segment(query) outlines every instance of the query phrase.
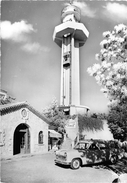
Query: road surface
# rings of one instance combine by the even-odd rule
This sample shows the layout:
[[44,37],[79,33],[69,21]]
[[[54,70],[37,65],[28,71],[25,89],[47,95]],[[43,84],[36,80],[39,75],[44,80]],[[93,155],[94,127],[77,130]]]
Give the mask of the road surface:
[[1,181],[5,183],[112,183],[112,182],[117,176],[117,174],[110,170],[101,168],[97,169],[93,167],[82,167],[77,170],[73,170],[68,167],[64,166],[59,166],[54,164],[54,158],[55,156],[53,151],[52,153],[50,153],[39,155],[29,156],[23,157],[21,156],[7,160],[2,160],[1,165]]

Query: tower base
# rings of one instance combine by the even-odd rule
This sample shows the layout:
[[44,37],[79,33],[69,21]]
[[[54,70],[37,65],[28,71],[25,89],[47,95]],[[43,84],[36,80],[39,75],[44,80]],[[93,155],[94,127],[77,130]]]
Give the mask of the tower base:
[[73,145],[76,138],[77,137],[79,136],[79,132],[78,119],[78,114],[86,115],[84,114],[89,115],[87,114],[89,109],[89,108],[85,106],[77,106],[74,105],[70,106],[63,106],[63,112],[64,110],[65,114],[70,115],[71,118],[70,119],[69,118],[65,127],[66,133],[68,138],[71,139],[72,143]]

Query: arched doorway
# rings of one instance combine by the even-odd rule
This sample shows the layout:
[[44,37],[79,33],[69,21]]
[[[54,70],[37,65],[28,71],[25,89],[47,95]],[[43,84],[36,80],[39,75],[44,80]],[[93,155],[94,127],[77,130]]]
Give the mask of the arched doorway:
[[19,125],[18,125],[16,129],[15,128],[13,143],[13,155],[18,154],[23,154],[30,153],[30,137],[29,126],[23,123]]

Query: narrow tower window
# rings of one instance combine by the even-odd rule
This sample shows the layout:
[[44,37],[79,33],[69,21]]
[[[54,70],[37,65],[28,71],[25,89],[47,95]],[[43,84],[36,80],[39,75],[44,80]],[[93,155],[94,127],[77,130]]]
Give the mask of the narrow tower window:
[[66,52],[63,57],[64,58],[63,63],[64,67],[66,67],[70,66],[70,51],[68,52]]

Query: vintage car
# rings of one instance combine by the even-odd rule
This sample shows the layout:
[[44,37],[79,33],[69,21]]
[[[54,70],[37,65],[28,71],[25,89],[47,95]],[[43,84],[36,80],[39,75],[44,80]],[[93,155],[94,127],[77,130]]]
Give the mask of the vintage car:
[[64,149],[59,150],[55,152],[55,163],[58,164],[68,165],[73,169],[78,169],[80,166],[88,164],[92,164],[99,163],[103,162],[110,161],[114,164],[117,160],[119,156],[120,152],[119,148],[117,147],[113,141],[111,142],[104,141],[100,140],[85,140],[83,141],[79,141],[75,146],[73,149],[66,150]]

